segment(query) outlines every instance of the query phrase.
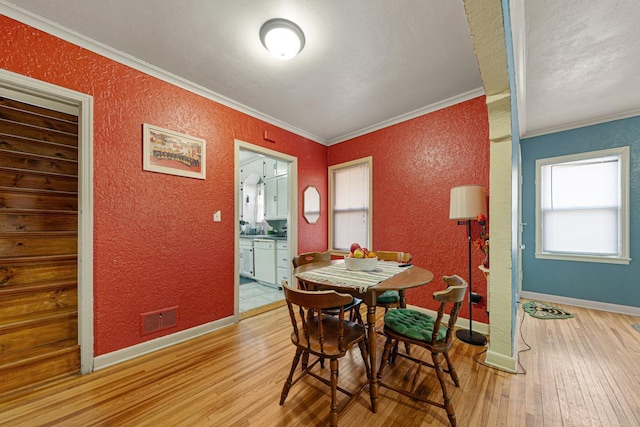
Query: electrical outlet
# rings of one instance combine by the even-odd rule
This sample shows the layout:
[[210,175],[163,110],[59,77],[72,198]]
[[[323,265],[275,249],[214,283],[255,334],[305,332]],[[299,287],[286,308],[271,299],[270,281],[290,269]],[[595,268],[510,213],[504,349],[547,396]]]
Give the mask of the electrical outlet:
[[213,221],[216,222],[220,222],[221,220],[221,213],[220,211],[216,211],[213,216]]

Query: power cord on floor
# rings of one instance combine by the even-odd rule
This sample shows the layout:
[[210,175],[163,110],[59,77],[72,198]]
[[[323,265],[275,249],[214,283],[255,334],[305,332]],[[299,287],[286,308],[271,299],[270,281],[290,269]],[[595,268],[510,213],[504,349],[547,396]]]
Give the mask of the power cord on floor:
[[[489,365],[480,360],[479,361],[479,356],[487,352],[489,346],[485,346],[484,350],[474,355],[473,359],[477,363],[483,366],[494,369],[518,375],[526,375],[526,371],[520,361],[520,354],[529,351],[533,348],[525,341],[522,331],[522,325],[524,320],[525,314],[524,310],[522,310],[522,316],[520,320],[519,329],[520,336],[522,341],[527,348],[518,351],[516,359],[517,359],[517,365],[521,368],[522,372],[516,371],[515,373],[506,371],[497,367]],[[520,303],[518,300],[518,304]]]

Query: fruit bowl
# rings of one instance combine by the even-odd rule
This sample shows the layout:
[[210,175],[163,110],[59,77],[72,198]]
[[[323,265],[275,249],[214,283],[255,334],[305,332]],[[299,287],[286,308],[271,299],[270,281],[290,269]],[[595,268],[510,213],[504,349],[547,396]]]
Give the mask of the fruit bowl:
[[358,271],[371,271],[375,270],[377,266],[378,259],[377,257],[373,258],[357,258],[345,256],[345,263],[347,270]]

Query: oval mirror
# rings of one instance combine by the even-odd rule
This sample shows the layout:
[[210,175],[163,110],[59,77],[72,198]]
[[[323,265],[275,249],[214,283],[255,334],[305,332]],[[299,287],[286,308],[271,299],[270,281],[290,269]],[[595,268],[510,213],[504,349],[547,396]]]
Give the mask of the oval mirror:
[[316,224],[320,216],[320,195],[317,189],[312,186],[308,186],[303,193],[303,215],[306,221],[310,224]]

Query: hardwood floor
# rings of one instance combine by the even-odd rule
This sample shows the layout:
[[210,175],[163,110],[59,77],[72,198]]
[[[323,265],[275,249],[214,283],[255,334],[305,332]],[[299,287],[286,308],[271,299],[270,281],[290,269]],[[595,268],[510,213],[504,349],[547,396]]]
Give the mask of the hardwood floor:
[[[325,425],[328,421],[329,405],[328,388],[311,377],[294,385],[284,405],[277,404],[295,350],[289,341],[290,325],[285,308],[279,308],[198,338],[85,376],[70,378],[18,395],[0,397],[0,425],[23,426],[48,425],[81,426],[290,426]],[[520,331],[532,350],[520,353],[520,362],[526,373],[511,374],[483,366],[483,349],[456,341],[450,353],[460,379],[460,388],[455,388],[449,378],[448,383],[459,426],[640,426],[640,333],[630,325],[640,323],[640,318],[555,304],[574,314],[575,318],[563,320],[541,320],[519,313],[517,321],[519,349],[527,349],[520,338]],[[368,393],[364,391],[340,418],[340,425],[395,426],[417,426],[448,425],[445,410],[412,401],[381,387],[378,414],[371,413]],[[349,389],[365,377],[358,349],[341,359],[339,385]],[[407,364],[400,360],[385,371],[385,379],[408,382]],[[438,398],[439,388],[433,371],[425,370],[422,390]]]

